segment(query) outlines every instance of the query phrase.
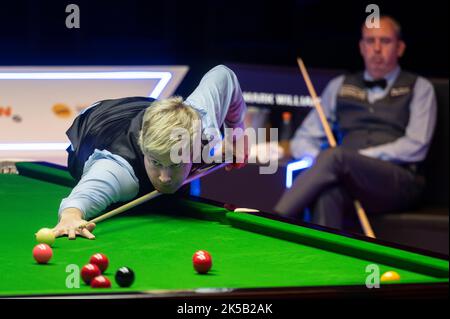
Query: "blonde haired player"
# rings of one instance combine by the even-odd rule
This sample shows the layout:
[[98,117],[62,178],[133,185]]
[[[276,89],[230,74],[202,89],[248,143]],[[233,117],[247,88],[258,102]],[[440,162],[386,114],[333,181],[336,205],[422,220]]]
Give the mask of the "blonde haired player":
[[[96,225],[90,223],[79,231],[78,227],[98,215],[111,204],[127,201],[147,193],[155,189],[163,193],[173,193],[178,190],[193,168],[193,161],[174,163],[169,153],[178,141],[170,134],[176,129],[182,129],[188,132],[192,143],[195,137],[195,123],[200,123],[203,141],[210,145],[212,140],[222,139],[224,128],[242,129],[246,108],[238,80],[234,72],[224,65],[218,65],[205,74],[192,94],[185,100],[179,97],[174,97],[157,101],[147,97],[131,97],[97,102],[77,117],[67,133],[72,145],[67,149],[69,154],[68,165],[69,171],[78,182],[68,197],[62,200],[59,211],[59,222],[53,230],[56,237],[66,235],[73,240],[77,235],[91,239],[95,238],[92,232]],[[243,163],[234,163],[230,166],[241,167]]]

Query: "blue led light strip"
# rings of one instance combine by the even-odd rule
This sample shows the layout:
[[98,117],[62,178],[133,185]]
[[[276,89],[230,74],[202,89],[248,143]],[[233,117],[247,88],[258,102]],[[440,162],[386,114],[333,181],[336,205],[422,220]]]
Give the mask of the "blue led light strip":
[[313,162],[313,159],[309,157],[306,157],[302,159],[288,164],[286,170],[286,188],[288,188],[292,187],[293,179],[293,173],[296,171],[301,170],[307,168],[311,166]]

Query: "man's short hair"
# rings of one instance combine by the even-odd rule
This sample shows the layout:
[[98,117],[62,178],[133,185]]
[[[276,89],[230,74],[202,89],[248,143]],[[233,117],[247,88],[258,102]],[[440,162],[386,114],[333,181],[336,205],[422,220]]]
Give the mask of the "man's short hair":
[[[397,20],[392,17],[388,15],[381,15],[380,18],[380,20],[384,20],[382,19],[388,20],[392,23],[394,30],[398,40],[402,40],[403,38],[402,32],[402,28],[400,24]],[[365,21],[362,25],[361,29],[361,33],[362,35],[363,31],[366,27]]]
[[139,138],[139,144],[143,153],[147,154],[151,153],[164,155],[170,153],[172,147],[179,143],[179,139],[171,138],[172,132],[176,129],[185,129],[190,133],[191,145],[194,138],[195,129],[194,125],[200,118],[196,111],[190,106],[184,103],[182,97],[172,97],[166,99],[158,100],[154,102],[147,108],[143,117],[142,127]]

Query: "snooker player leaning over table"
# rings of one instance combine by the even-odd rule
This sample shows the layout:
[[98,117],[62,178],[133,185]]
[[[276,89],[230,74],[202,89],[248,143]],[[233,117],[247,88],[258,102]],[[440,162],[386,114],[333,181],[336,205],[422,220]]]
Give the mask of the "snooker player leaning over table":
[[307,170],[298,176],[291,189],[285,192],[275,208],[278,213],[298,219],[305,208],[312,208],[313,223],[339,229],[343,227],[344,213],[354,213],[353,202],[357,198],[369,214],[399,211],[409,208],[419,200],[425,179],[421,176],[418,164],[425,159],[434,130],[436,119],[436,99],[432,84],[424,78],[402,70],[397,62],[405,51],[405,44],[401,37],[400,24],[390,17],[385,16],[380,18],[380,27],[374,28],[362,27],[362,36],[360,40],[360,51],[364,60],[366,70],[349,76],[339,76],[331,81],[322,94],[322,105],[327,118],[341,135],[341,141],[336,148],[321,150],[325,135],[316,111],[310,112],[291,142],[291,149],[294,157],[299,158],[309,155],[315,158],[315,163]]
[[[179,97],[157,100],[145,97],[131,97],[97,102],[79,115],[66,133],[70,140],[68,166],[70,173],[78,182],[68,197],[62,200],[59,211],[59,222],[53,230],[57,237],[67,235],[69,239],[73,239],[78,235],[91,239],[95,238],[92,232],[96,225],[90,223],[80,230],[78,227],[99,214],[111,204],[131,200],[155,189],[162,193],[175,193],[195,167],[191,161],[174,164],[170,157],[171,148],[179,141],[170,137],[174,129],[183,129],[189,133],[190,141],[189,145],[193,145],[197,122],[201,130],[204,147],[214,146],[212,141],[223,138],[221,132],[225,128],[232,129],[243,128],[246,108],[238,80],[234,72],[225,66],[218,65],[205,74],[194,92],[184,101]],[[244,158],[244,162],[234,162],[226,166],[226,170],[243,167],[247,156],[246,148],[240,158]],[[231,138],[236,140],[239,132],[235,133]],[[231,144],[223,143],[227,148]]]

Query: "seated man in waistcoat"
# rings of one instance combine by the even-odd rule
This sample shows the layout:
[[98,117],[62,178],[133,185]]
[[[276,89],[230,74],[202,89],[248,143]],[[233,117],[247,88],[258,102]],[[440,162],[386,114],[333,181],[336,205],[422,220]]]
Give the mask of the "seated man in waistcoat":
[[[246,107],[237,77],[234,72],[221,64],[206,73],[193,93],[185,100],[179,97],[157,100],[147,97],[131,97],[100,101],[83,111],[74,121],[67,133],[71,143],[68,149],[68,167],[71,174],[78,182],[68,197],[62,200],[59,210],[59,222],[53,230],[56,236],[66,235],[73,240],[77,235],[91,239],[95,237],[92,232],[96,225],[91,223],[79,230],[79,226],[99,215],[106,208],[112,204],[131,200],[156,189],[162,193],[175,193],[192,171],[201,166],[202,162],[193,161],[192,147],[195,143],[194,139],[201,135],[200,148],[207,149],[206,154],[211,153],[215,141],[219,141],[219,145],[227,145],[220,142],[224,131],[233,131],[232,140],[236,141],[235,131],[243,130]],[[172,133],[181,129],[188,134],[188,142],[183,144],[191,151],[189,161],[174,162],[171,152],[176,145],[183,142]],[[227,165],[227,169],[243,167],[247,154],[240,154],[244,161],[236,161]]]
[[343,228],[344,214],[354,214],[353,200],[359,200],[369,216],[373,214],[406,209],[417,202],[424,186],[424,180],[417,169],[419,163],[425,159],[434,130],[436,118],[436,100],[432,84],[424,78],[400,69],[399,58],[403,55],[406,46],[402,39],[400,25],[391,17],[381,16],[379,28],[369,28],[365,25],[362,26],[362,36],[359,43],[360,51],[365,63],[365,71],[351,75],[338,77],[329,82],[322,94],[321,101],[327,118],[338,140],[338,147],[324,149],[325,134],[316,111],[312,110],[296,132],[291,142],[291,150],[294,158],[314,157],[313,165],[297,177],[291,189],[285,192],[275,208],[277,213],[294,218],[301,218],[305,208],[311,209],[313,223],[339,229]]

